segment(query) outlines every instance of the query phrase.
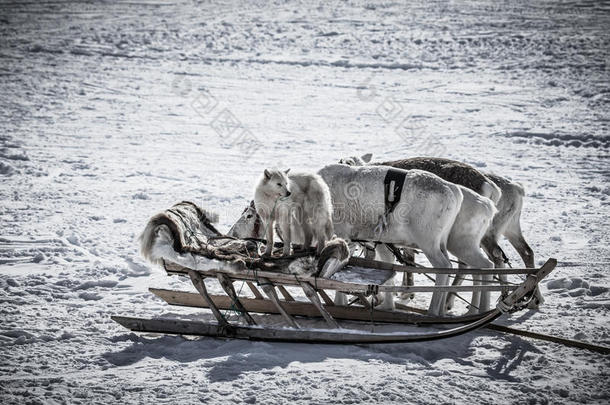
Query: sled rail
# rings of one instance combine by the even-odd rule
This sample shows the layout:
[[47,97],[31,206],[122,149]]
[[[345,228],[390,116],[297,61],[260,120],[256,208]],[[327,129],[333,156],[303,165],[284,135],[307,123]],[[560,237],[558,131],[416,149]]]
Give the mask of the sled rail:
[[296,329],[272,327],[238,326],[224,327],[215,323],[161,318],[155,319],[147,319],[116,316],[111,316],[114,321],[133,331],[142,332],[205,336],[219,338],[244,339],[248,340],[261,341],[304,343],[349,344],[395,343],[429,341],[457,336],[477,329],[491,322],[502,314],[499,310],[494,310],[483,318],[472,323],[451,329],[426,333],[379,333],[340,329],[329,330],[323,329]]
[[[211,277],[216,278],[218,274],[225,274],[233,280],[254,281],[264,278],[285,286],[295,286],[300,287],[303,282],[312,284],[318,289],[325,289],[339,291],[355,295],[361,293],[365,294],[370,294],[373,287],[376,292],[392,292],[396,293],[409,292],[423,293],[444,292],[503,291],[511,291],[518,287],[515,285],[489,285],[467,286],[406,286],[374,285],[362,283],[349,283],[330,279],[307,276],[299,276],[281,273],[263,271],[224,269],[216,269],[196,270],[171,262],[165,262],[165,268],[168,274],[173,275],[189,276],[189,272],[195,271],[204,277]],[[453,269],[454,275],[457,269]],[[470,275],[471,269],[467,269]],[[485,274],[491,273],[487,270]]]
[[[466,323],[480,319],[486,314],[478,314],[441,317],[424,315],[405,311],[387,311],[375,309],[371,310],[365,307],[349,306],[325,305],[325,309],[336,319],[368,322],[414,324],[437,324]],[[199,294],[190,292],[150,288],[149,291],[163,300],[170,305],[203,308],[209,308],[206,302]],[[282,301],[281,305],[286,312],[292,316],[321,317],[319,311],[311,304],[307,302],[297,301],[292,302]],[[266,314],[281,314],[274,304],[267,299],[247,298],[239,298],[248,312]],[[231,299],[223,295],[210,295],[219,310],[233,310]],[[424,314],[427,310],[422,310]]]
[[373,269],[386,270],[405,273],[428,274],[455,274],[458,272],[464,272],[469,274],[484,275],[492,274],[497,275],[522,275],[535,274],[538,270],[535,268],[504,268],[500,269],[496,268],[479,269],[471,268],[466,269],[446,268],[435,268],[419,267],[385,262],[357,257],[349,257],[348,265]]
[[[487,325],[507,311],[514,310],[528,294],[532,293],[540,281],[554,269],[557,263],[556,259],[549,259],[535,274],[531,274],[507,296],[500,300],[495,309],[485,314],[480,318],[461,326],[446,330],[438,330],[426,333],[414,333],[400,332],[384,333],[368,332],[359,330],[338,328],[334,329],[311,329],[281,328],[270,326],[224,324],[223,318],[217,318],[222,323],[173,319],[153,319],[113,316],[113,320],[133,331],[190,335],[197,335],[221,338],[290,342],[341,344],[386,343],[429,341],[457,336],[477,329]],[[314,307],[326,318],[332,316],[333,306],[326,306],[323,312],[319,310],[322,305],[318,299],[314,299],[310,305]],[[209,306],[218,309],[218,304],[211,295],[202,294],[202,297]],[[308,290],[311,294],[321,287],[309,285]],[[205,271],[198,271],[198,276],[203,277]],[[298,301],[293,301],[286,305],[296,305]],[[307,282],[302,279],[296,282]],[[395,312],[391,312],[392,316],[396,316]],[[189,275],[193,276],[193,269]],[[329,322],[331,328],[335,326]]]

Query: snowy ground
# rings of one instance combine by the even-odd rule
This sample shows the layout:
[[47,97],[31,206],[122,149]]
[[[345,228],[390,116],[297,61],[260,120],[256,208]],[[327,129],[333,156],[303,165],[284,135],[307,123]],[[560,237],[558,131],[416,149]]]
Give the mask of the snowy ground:
[[[505,403],[609,402],[609,358],[590,352],[483,331],[455,339],[423,344],[343,347],[256,343],[131,334],[110,320],[110,314],[188,314],[194,311],[167,306],[146,291],[149,286],[189,289],[190,284],[148,266],[138,255],[135,239],[150,215],[184,198],[220,213],[221,228],[227,229],[251,198],[254,181],[265,166],[314,170],[347,154],[370,152],[383,159],[436,154],[458,159],[520,181],[528,190],[522,224],[539,263],[552,256],[561,264],[542,287],[547,301],[541,310],[513,317],[520,328],[610,345],[610,211],[610,114],[610,7],[594,1],[546,2],[506,1],[498,2],[416,1],[406,3],[273,1],[218,1],[12,2],[0,1],[0,303],[0,403],[185,402],[314,403]],[[518,262],[515,252],[507,247],[514,264]],[[242,129],[227,124],[227,120],[241,123]]]

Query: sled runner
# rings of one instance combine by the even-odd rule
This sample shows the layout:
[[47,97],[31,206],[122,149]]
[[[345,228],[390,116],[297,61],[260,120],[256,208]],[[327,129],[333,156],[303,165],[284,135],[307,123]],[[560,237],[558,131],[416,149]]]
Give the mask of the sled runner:
[[[327,244],[318,258],[311,249],[302,249],[291,256],[281,257],[263,257],[264,241],[238,239],[222,235],[210,224],[207,213],[191,203],[183,202],[151,218],[141,238],[143,256],[152,262],[161,264],[169,275],[189,278],[197,292],[149,289],[156,295],[171,305],[205,308],[211,310],[216,321],[112,316],[112,319],[132,331],[205,336],[254,340],[349,344],[413,342],[446,338],[463,334],[489,324],[504,313],[520,310],[526,307],[540,281],[554,269],[557,260],[550,258],[541,268],[517,269],[467,269],[468,274],[522,275],[526,278],[519,284],[493,283],[471,286],[405,286],[383,285],[398,272],[430,275],[455,274],[459,269],[440,269],[389,263],[349,256],[347,245],[342,240],[334,240]],[[496,307],[485,313],[454,316],[427,316],[424,309],[399,305],[392,311],[376,309],[369,298],[381,292],[404,293],[431,293],[437,291],[460,293],[478,291],[493,291],[502,293]],[[407,324],[432,326],[433,330],[427,332],[396,330],[385,332],[371,332],[365,327],[381,323],[397,326]],[[254,318],[251,314],[272,314],[281,316],[284,326],[269,325],[261,315]],[[339,292],[355,297],[346,305],[336,305],[330,297]],[[225,294],[221,295],[210,294],[205,279],[215,279]],[[306,327],[312,319],[324,320],[324,327]],[[286,287],[303,291],[303,297],[293,296]],[[239,321],[229,321],[226,311],[237,313]],[[246,297],[241,289],[248,286],[251,297]]]

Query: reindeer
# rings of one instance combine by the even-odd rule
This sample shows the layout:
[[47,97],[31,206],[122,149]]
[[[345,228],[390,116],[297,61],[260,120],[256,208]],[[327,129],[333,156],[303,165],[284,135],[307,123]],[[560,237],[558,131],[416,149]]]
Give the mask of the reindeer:
[[[429,171],[450,182],[461,185],[491,199],[495,204],[498,211],[486,232],[481,242],[481,246],[496,268],[504,268],[506,258],[498,243],[501,236],[505,236],[513,247],[517,250],[526,267],[533,268],[535,264],[533,251],[523,236],[520,223],[521,211],[523,206],[524,188],[519,184],[494,174],[480,172],[475,168],[465,163],[443,158],[425,157],[420,157],[377,163],[370,163],[373,155],[369,153],[359,157],[342,158],[340,163],[361,165],[365,164],[390,166],[407,170],[414,169]],[[539,289],[535,289],[536,298],[529,307],[536,308],[544,301]],[[464,275],[460,272],[454,281],[454,285],[459,285],[463,281]],[[449,310],[453,306],[455,295],[450,293],[447,305]],[[506,281],[506,276],[501,276],[502,281]]]

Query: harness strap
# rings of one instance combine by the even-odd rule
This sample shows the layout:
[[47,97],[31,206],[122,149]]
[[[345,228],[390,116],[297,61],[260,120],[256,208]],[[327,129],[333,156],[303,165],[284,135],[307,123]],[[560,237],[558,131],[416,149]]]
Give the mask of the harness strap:
[[385,204],[384,214],[379,217],[378,223],[374,229],[374,233],[378,239],[388,226],[387,221],[388,217],[393,211],[400,200],[406,176],[406,172],[402,170],[398,170],[393,168],[389,168],[384,179],[384,206]]
[[406,176],[406,171],[390,168],[387,172],[384,181],[384,190],[385,212],[386,217],[392,212],[400,200]]

